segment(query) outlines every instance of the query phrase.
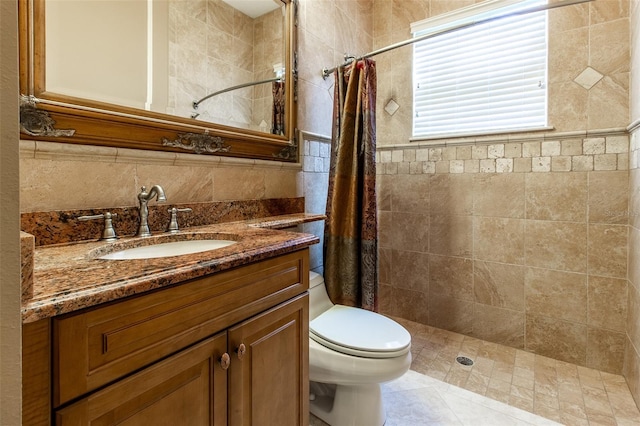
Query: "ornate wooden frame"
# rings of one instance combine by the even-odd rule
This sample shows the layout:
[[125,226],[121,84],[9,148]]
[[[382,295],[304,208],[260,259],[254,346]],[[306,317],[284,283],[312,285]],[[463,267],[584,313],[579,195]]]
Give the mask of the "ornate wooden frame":
[[[21,112],[21,138],[25,139],[162,151],[183,152],[267,160],[294,162],[298,161],[296,128],[297,74],[296,52],[297,0],[281,0],[286,6],[285,20],[286,64],[285,85],[286,99],[285,136],[274,135],[243,129],[209,123],[153,112],[94,101],[48,92],[45,86],[45,23],[44,12],[45,0],[18,0],[19,22]],[[185,141],[205,141],[205,146],[181,143]],[[214,141],[214,149],[206,141]]]

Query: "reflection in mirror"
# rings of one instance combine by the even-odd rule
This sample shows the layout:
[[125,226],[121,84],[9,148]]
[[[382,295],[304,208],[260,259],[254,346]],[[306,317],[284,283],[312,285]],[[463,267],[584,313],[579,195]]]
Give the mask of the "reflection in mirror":
[[177,116],[194,120],[283,136],[285,119],[284,75],[286,66],[285,7],[281,0],[219,0],[197,1],[169,0],[135,1],[101,0],[46,0],[46,92]]

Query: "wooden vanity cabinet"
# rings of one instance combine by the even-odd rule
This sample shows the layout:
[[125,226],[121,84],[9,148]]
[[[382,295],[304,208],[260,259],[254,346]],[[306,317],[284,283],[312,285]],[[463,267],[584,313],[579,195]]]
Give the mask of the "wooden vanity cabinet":
[[28,425],[229,425],[308,425],[308,249],[299,251],[102,306],[25,325],[23,332],[23,424]]

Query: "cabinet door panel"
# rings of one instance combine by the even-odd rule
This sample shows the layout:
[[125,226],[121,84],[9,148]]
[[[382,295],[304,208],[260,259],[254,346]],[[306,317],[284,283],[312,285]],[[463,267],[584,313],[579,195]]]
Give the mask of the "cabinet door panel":
[[54,345],[53,349],[54,371],[53,403],[57,407],[144,367],[249,317],[287,300],[305,291],[308,286],[308,251],[307,249],[205,277],[170,288],[54,319],[53,324]]
[[220,366],[219,359],[225,353],[227,341],[226,333],[221,333],[114,384],[56,412],[56,424],[65,426],[78,425],[106,426],[111,425],[135,426],[144,425],[159,425],[222,426],[227,424],[227,371]]
[[[229,330],[229,348],[232,352],[232,362],[229,371],[229,425],[266,425],[295,426],[308,424],[308,297],[306,293],[282,305],[250,319]],[[242,359],[238,359],[236,350],[244,343],[246,351]]]

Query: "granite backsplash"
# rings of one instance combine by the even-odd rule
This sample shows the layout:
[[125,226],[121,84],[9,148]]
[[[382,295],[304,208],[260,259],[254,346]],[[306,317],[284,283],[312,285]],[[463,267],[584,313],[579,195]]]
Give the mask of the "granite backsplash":
[[[116,234],[120,237],[136,235],[139,222],[139,211],[137,205],[128,207],[116,207],[109,209],[93,209],[35,212],[21,213],[21,230],[35,237],[35,246],[41,246],[99,239],[104,226],[103,220],[81,221],[76,219],[81,216],[98,215],[108,211],[114,215],[113,224]],[[170,219],[169,209],[173,207],[180,208],[191,208],[192,212],[178,213],[178,222],[181,229],[190,227],[246,220],[290,214],[305,213],[305,197],[252,200],[234,200],[214,202],[177,204],[152,202],[149,206],[149,226],[152,233],[163,232],[167,229]]]

